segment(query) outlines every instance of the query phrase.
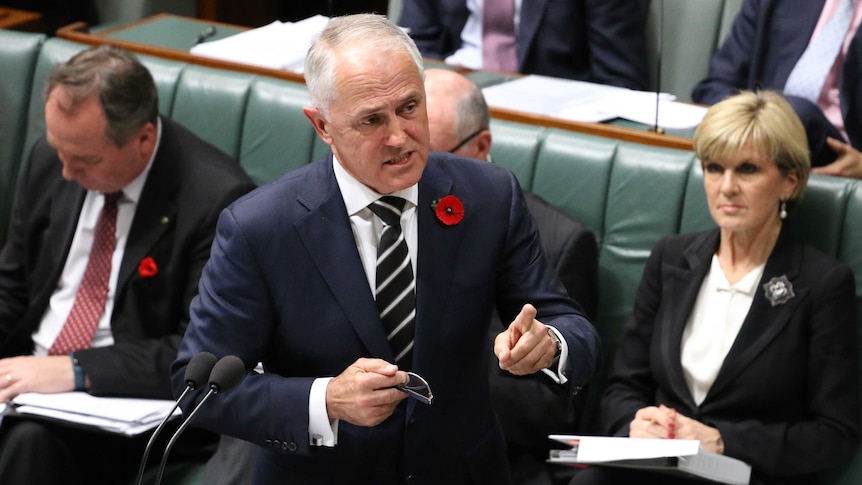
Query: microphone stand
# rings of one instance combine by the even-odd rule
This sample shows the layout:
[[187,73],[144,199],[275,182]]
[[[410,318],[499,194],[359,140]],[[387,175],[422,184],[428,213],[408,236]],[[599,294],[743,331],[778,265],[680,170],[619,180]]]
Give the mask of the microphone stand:
[[658,0],[659,2],[658,22],[657,29],[656,62],[656,94],[655,121],[654,125],[649,131],[660,134],[664,134],[665,130],[659,126],[659,112],[661,85],[661,77],[663,46],[663,34],[664,12],[664,0]]

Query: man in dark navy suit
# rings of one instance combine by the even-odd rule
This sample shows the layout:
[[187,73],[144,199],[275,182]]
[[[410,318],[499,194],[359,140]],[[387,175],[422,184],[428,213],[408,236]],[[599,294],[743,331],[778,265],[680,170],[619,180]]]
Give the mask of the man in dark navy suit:
[[[520,376],[543,371],[570,395],[576,395],[595,371],[600,353],[597,333],[546,262],[515,175],[500,166],[446,154],[430,153],[421,56],[410,38],[383,16],[359,15],[333,19],[308,51],[305,73],[312,104],[304,112],[333,153],[243,197],[221,215],[212,254],[191,309],[192,320],[173,368],[175,391],[180,393],[185,366],[200,351],[239,356],[249,369],[261,361],[265,372],[246,375],[236,387],[199,410],[197,424],[260,445],[254,483],[315,483],[424,484],[511,483],[502,435],[488,387],[487,324],[495,308],[505,323],[492,348],[500,368]],[[399,254],[398,279],[404,286],[393,304],[401,311],[403,301],[414,305],[394,331],[383,330],[390,307],[376,307],[395,280],[374,281],[393,254]],[[428,384],[414,389],[434,396],[430,405],[396,388],[411,383],[406,370],[420,375]],[[384,220],[375,211],[382,202],[396,218]],[[405,328],[411,340],[403,348],[397,341]],[[398,233],[391,246],[384,235]],[[378,255],[379,246],[397,249]]]

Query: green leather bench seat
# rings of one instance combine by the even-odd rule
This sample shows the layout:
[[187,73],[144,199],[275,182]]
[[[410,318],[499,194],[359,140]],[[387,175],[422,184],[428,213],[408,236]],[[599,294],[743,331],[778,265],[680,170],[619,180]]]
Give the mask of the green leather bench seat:
[[[494,162],[512,169],[524,188],[531,190],[594,230],[600,245],[598,314],[595,323],[603,339],[606,372],[630,310],[644,264],[652,247],[662,236],[714,227],[706,205],[699,162],[692,152],[655,147],[568,131],[494,119],[492,123]],[[161,114],[176,119],[235,158],[257,183],[265,183],[326,153],[328,147],[320,141],[301,109],[308,104],[308,92],[301,84],[144,56],[140,57],[153,72],[159,90]],[[6,129],[0,140],[20,140],[16,143],[0,144],[0,187],[4,187],[3,198],[10,198],[19,164],[36,137],[44,132],[42,85],[51,65],[86,47],[58,39],[0,31],[0,62],[4,75],[0,79],[0,102],[9,99],[27,100],[0,110],[0,117]],[[860,337],[862,345],[862,181],[812,175],[804,200],[794,219],[793,229],[810,243],[849,264],[856,274]],[[836,472],[835,484],[846,485],[862,483],[862,451],[848,470]],[[588,389],[592,404],[601,389],[602,373]],[[582,427],[588,431],[597,422],[594,413],[582,416]],[[8,218],[8,209],[0,205],[0,222]],[[199,476],[174,483],[198,483]]]

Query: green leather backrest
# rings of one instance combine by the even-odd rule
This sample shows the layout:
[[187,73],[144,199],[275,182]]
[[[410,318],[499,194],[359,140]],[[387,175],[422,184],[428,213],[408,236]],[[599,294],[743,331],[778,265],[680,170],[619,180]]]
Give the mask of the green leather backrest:
[[171,118],[189,129],[204,140],[214,145],[236,160],[240,152],[240,143],[247,99],[255,76],[247,73],[190,65],[183,70],[177,85],[175,97],[171,114]]
[[545,128],[500,120],[491,120],[492,143],[491,156],[493,161],[512,170],[517,177],[523,188],[531,188],[539,146],[544,138]]
[[531,189],[595,232],[600,245],[604,238],[607,201],[606,196],[610,181],[611,170],[617,151],[616,143],[607,143],[604,139],[562,130],[550,130],[539,151],[538,160]]
[[0,245],[5,242],[8,220],[13,200],[15,186],[22,156],[25,150],[24,140],[29,103],[36,62],[43,43],[46,37],[41,34],[30,34],[0,29],[0,85]]
[[300,167],[315,158],[314,153],[315,140],[319,138],[302,111],[302,107],[310,105],[308,92],[304,85],[275,79],[261,78],[256,81],[251,88],[245,113],[239,159],[242,166],[257,184],[262,184],[272,180],[290,170]]

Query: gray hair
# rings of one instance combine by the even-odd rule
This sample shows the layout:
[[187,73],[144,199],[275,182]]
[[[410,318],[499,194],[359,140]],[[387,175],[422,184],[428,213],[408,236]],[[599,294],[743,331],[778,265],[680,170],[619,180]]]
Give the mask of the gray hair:
[[107,131],[105,135],[110,142],[118,146],[125,144],[141,127],[150,122],[156,123],[158,116],[158,95],[155,83],[149,70],[130,52],[112,45],[101,45],[80,52],[64,63],[56,65],[47,79],[44,94],[45,100],[57,87],[61,87],[73,98],[70,110],[74,110],[81,102],[92,96],[97,95],[107,121]]
[[420,53],[412,39],[399,27],[388,20],[385,16],[373,14],[357,14],[332,18],[326,27],[312,42],[305,60],[304,73],[312,105],[320,111],[325,118],[329,118],[329,106],[335,95],[333,88],[336,62],[333,52],[343,46],[361,45],[364,50],[380,55],[387,53],[406,51],[413,59],[419,71],[420,76],[424,79],[424,64]]

